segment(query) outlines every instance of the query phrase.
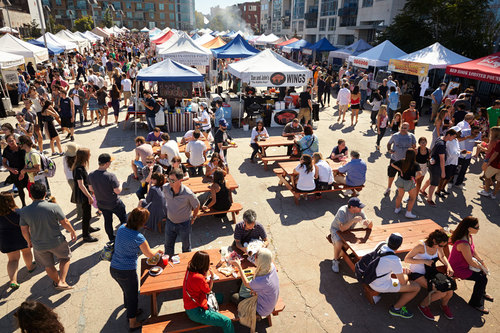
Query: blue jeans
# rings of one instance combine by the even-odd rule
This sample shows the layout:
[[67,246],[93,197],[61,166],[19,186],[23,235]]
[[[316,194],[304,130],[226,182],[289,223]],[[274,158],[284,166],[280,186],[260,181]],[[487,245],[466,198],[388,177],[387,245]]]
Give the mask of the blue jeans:
[[83,126],[84,120],[83,109],[82,105],[76,105],[74,106],[75,110],[75,123],[76,121],[76,114],[79,114],[79,117],[81,126]]
[[136,194],[139,200],[144,199],[148,191],[148,187],[147,182],[143,187],[142,182],[141,184],[136,192]]
[[153,131],[156,126],[155,121],[155,117],[146,117],[148,127],[149,131]]
[[138,278],[136,270],[121,270],[110,267],[110,272],[112,277],[119,285],[123,292],[124,298],[124,306],[127,310],[127,319],[135,318],[137,314],[138,304]]
[[360,109],[363,110],[364,104],[366,102],[367,96],[367,90],[360,90],[361,94]]
[[191,252],[191,224],[190,220],[184,222],[178,223],[173,223],[168,217],[165,226],[165,253],[172,257],[174,254],[175,243],[178,235],[180,237],[182,244],[182,252]]
[[110,241],[114,241],[115,238],[113,230],[113,213],[119,218],[121,224],[126,223],[127,217],[125,206],[123,202],[120,199],[118,203],[113,209],[106,209],[99,207],[99,201],[98,206],[101,211],[104,218],[105,230],[107,234]]

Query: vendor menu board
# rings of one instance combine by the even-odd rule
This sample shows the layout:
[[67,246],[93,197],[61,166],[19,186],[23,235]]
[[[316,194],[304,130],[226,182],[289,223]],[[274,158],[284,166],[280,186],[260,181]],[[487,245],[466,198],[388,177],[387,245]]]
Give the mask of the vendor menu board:
[[158,82],[158,95],[163,98],[168,99],[181,99],[192,98],[192,82]]

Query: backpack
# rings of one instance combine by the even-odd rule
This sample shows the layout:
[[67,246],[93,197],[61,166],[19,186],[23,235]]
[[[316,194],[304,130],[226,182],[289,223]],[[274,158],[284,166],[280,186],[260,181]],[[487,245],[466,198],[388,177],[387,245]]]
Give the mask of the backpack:
[[381,243],[375,250],[367,254],[360,259],[355,265],[355,275],[360,283],[369,284],[375,280],[382,277],[390,273],[387,273],[377,277],[376,273],[376,269],[381,257],[392,255],[396,255],[392,252],[380,253],[381,247],[387,243]]
[[[39,174],[43,173],[46,177],[52,177],[55,175],[56,169],[56,165],[54,161],[50,158],[44,155],[45,154],[36,153],[40,156],[41,166],[41,170]],[[30,152],[27,159],[31,161],[31,153]]]
[[451,290],[456,290],[457,286],[456,282],[453,278],[446,275],[438,271],[436,267],[436,264],[439,258],[434,258],[431,266],[425,265],[425,276],[427,283],[428,291],[430,292],[434,290],[434,287],[438,291],[445,292]]

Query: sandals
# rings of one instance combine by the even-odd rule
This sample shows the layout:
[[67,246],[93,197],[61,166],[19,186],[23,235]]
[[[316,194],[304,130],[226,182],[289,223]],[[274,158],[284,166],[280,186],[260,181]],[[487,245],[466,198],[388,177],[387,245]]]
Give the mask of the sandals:
[[489,310],[483,306],[473,306],[474,308],[483,314],[489,314]]
[[13,290],[17,290],[20,286],[20,284],[18,283],[10,283],[9,287]]
[[37,267],[36,266],[36,262],[34,261],[33,260],[32,265],[34,266],[30,271],[28,268],[28,273],[31,273],[35,271]]
[[491,295],[487,294],[484,294],[483,299],[489,301],[489,302],[493,302],[494,300],[494,299]]
[[71,286],[59,286],[57,283],[53,282],[52,283],[53,287],[57,290],[61,291],[73,289],[75,287]]

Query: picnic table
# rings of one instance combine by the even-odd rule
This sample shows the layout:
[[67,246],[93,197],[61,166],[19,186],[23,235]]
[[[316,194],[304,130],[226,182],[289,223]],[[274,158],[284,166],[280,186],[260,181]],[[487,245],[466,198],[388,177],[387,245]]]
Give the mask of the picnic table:
[[[182,289],[186,271],[189,262],[195,253],[196,252],[179,253],[180,260],[179,264],[165,266],[161,259],[157,266],[163,267],[163,272],[156,276],[149,275],[149,269],[154,266],[147,265],[146,258],[141,259],[140,274],[140,295],[151,295],[151,316],[154,317],[158,316],[158,310],[157,295],[162,292],[177,290]],[[204,250],[210,255],[210,265],[215,273],[219,276],[219,280],[215,280],[214,283],[220,283],[239,279],[239,273],[236,268],[237,277],[231,276],[228,277],[221,273],[216,271],[215,267],[221,258],[220,251],[217,249]],[[255,267],[247,260],[242,260],[242,268],[245,269]]]
[[[337,232],[343,243],[342,256],[350,268],[354,272],[355,263],[360,260],[363,256],[374,250],[379,243],[386,240],[392,233],[400,233],[404,239],[402,244],[396,253],[406,253],[412,250],[419,242],[427,237],[429,233],[437,229],[442,229],[442,227],[430,219],[421,220],[387,224],[379,226],[375,226],[371,229],[366,229],[358,228],[342,232]],[[444,249],[446,255],[448,255],[448,249],[446,246]]]
[[[186,149],[187,143],[186,144],[182,144],[178,143],[179,152],[181,153],[185,153]],[[211,148],[210,142],[209,141],[205,139],[206,140],[201,140],[201,136],[200,139],[200,140],[204,142],[207,150],[210,150]]]
[[[181,183],[186,186],[190,188],[195,194],[209,192],[210,190],[210,186],[213,182],[213,179],[209,177],[194,177],[186,180]],[[227,188],[230,190],[230,194],[234,190],[238,188],[239,186],[231,174],[226,174],[225,179]]]
[[262,156],[264,157],[268,155],[266,155],[266,151],[269,147],[290,146],[294,144],[294,137],[273,136],[261,141],[255,141],[262,150]]

